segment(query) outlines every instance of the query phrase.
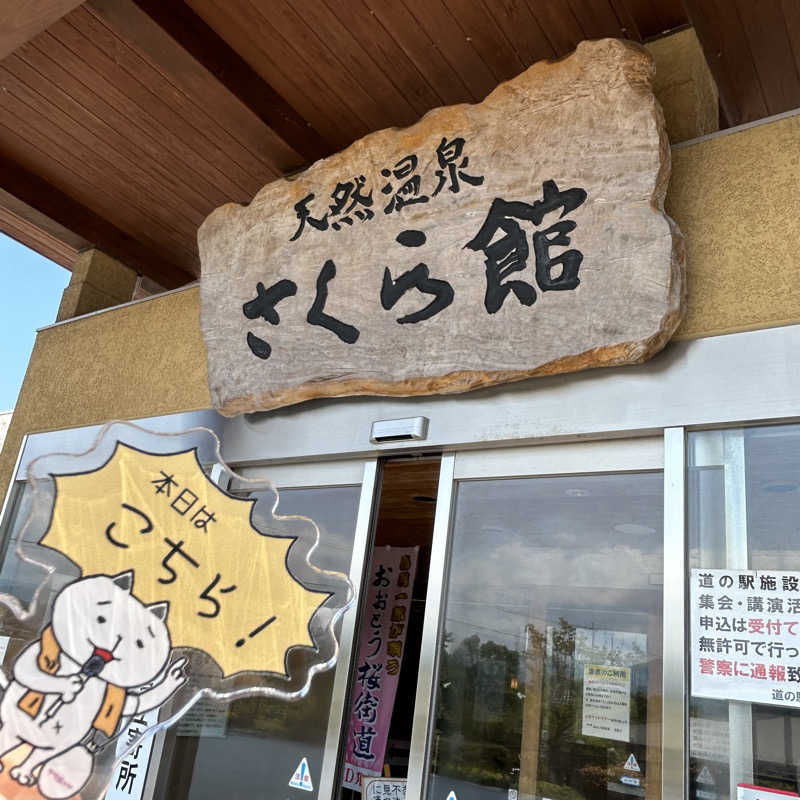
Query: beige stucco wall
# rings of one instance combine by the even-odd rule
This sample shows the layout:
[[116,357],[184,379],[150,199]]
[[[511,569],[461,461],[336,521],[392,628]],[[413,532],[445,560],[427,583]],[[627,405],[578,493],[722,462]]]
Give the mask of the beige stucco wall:
[[685,234],[688,262],[689,307],[677,336],[689,338],[800,322],[800,116],[795,116],[673,150],[673,172],[666,207]]
[[199,289],[193,288],[64,323],[39,332],[0,458],[0,497],[4,496],[24,433],[74,427],[116,419],[129,419],[210,407],[210,402],[206,379],[205,348],[199,328]]

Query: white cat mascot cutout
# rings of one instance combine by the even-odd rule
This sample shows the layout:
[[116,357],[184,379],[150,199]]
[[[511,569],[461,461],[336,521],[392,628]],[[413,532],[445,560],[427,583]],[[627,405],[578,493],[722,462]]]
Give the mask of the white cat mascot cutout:
[[75,795],[92,774],[93,754],[100,744],[120,730],[122,720],[161,706],[186,680],[183,657],[168,666],[172,644],[166,623],[168,603],[145,605],[133,595],[133,571],[112,577],[99,575],[82,578],[63,588],[54,601],[51,623],[43,630],[41,636],[20,653],[13,665],[13,679],[7,684],[0,706],[0,758],[24,743],[32,748],[25,760],[10,769],[10,776],[21,785],[37,787],[42,796],[59,800]]

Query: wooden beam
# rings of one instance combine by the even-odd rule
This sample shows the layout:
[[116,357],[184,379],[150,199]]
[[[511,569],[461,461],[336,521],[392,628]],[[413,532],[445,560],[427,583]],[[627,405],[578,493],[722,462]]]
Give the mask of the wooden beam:
[[71,270],[79,252],[91,246],[88,242],[0,188],[0,231],[49,259]]
[[154,280],[170,290],[194,281],[196,277],[150,249],[96,213],[53,186],[43,178],[31,172],[0,152],[0,177],[3,189],[16,198],[141,274]]
[[332,154],[335,149],[286,101],[220,36],[182,0],[132,0],[140,9],[246,106],[299,154],[311,162]]
[[12,1],[0,3],[0,61],[20,46],[34,37],[81,4],[84,0],[25,0],[25,2],[16,2]]

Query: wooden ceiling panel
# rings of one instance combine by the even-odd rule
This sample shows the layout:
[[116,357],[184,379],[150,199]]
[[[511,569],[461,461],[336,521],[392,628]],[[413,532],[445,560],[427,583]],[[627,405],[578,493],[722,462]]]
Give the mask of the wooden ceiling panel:
[[[58,54],[84,64],[75,63],[75,69],[93,76],[89,85],[98,99],[113,98],[118,109],[145,129],[142,133],[170,150],[174,159],[184,161],[194,173],[206,179],[204,189],[214,191],[215,198],[224,197],[249,199],[253,186],[251,172],[230,155],[232,150],[238,157],[240,148],[214,121],[211,109],[205,109],[182,94],[158,71],[149,65],[122,39],[86,8],[81,8],[51,28],[49,32],[64,48]],[[41,44],[43,49],[53,47],[53,43]]]
[[[133,186],[144,192],[149,191],[153,184],[164,185],[165,191],[181,202],[175,213],[176,222],[183,223],[186,229],[196,228],[204,217],[202,208],[198,207],[196,191],[189,186],[182,185],[160,164],[150,159],[143,159],[141,150],[127,138],[119,136],[106,120],[114,119],[111,108],[101,117],[89,111],[64,90],[74,80],[71,74],[43,53],[19,51],[0,65],[0,76],[7,91],[31,108],[40,120],[45,119],[69,137],[75,137],[107,164],[113,166],[120,174],[124,173]],[[54,84],[52,77],[61,82]],[[31,59],[33,66],[25,58]]]
[[496,13],[492,13],[485,4],[471,0],[443,0],[453,19],[457,21],[466,41],[472,46],[492,72],[496,83],[512,79],[526,68],[526,64],[518,54],[500,24]]
[[[375,69],[386,74],[388,80],[396,86],[398,90],[413,108],[415,113],[414,122],[430,109],[441,105],[442,101],[432,86],[427,81],[401,46],[379,20],[361,0],[353,0],[353,6],[356,11],[346,21],[345,26],[372,57]],[[334,0],[323,0],[323,3],[333,16],[338,16]]]
[[792,109],[800,106],[800,76],[787,29],[787,22],[779,0],[734,0],[753,57],[760,86],[768,109]]
[[605,37],[639,39],[636,30],[630,30],[624,25],[610,0],[569,0],[570,6],[579,22],[585,38],[590,39],[607,38]]
[[187,0],[187,4],[221,37],[246,60],[248,64],[316,129],[335,151],[345,147],[358,137],[357,131],[364,128],[353,127],[352,122],[334,102],[332,110],[329,105],[330,89],[321,81],[308,63],[302,59],[297,60],[295,51],[275,30],[265,18],[245,0],[227,0],[224,6],[214,0]]
[[[8,132],[0,121],[0,172],[5,190],[0,195],[0,201],[8,194],[27,224],[37,224],[36,216],[46,218],[43,227],[47,230],[58,230],[52,220],[59,220],[71,233],[70,239],[77,237],[102,249],[108,254],[135,269],[143,275],[155,278],[167,288],[174,288],[193,281],[193,276],[155,249],[149,248],[140,240],[113,225],[107,218],[99,215],[59,189],[52,174],[40,175],[24,167],[24,163],[31,150],[29,143],[25,144],[18,153],[5,149],[1,140]],[[34,164],[40,164],[42,154],[34,151]],[[33,210],[33,218],[27,216],[27,209]],[[11,131],[11,144],[16,144]]]
[[359,138],[371,131],[381,127],[384,117],[364,86],[370,76],[363,76],[361,80],[357,80],[346,63],[347,54],[325,31],[316,32],[285,0],[251,0],[251,7],[273,28],[275,35],[267,45],[271,47],[276,38],[284,41],[288,53],[287,68],[294,71],[303,63],[314,73],[334,112],[341,116],[354,137]]
[[157,219],[149,196],[141,191],[132,193],[131,184],[117,166],[103,158],[87,144],[71,135],[69,131],[52,127],[10,90],[0,93],[0,152],[13,159],[25,169],[39,175],[92,211],[110,220],[112,224],[138,238],[147,246],[166,253],[179,264],[193,259],[186,246],[186,227],[182,233],[178,227],[179,219],[170,220],[167,212],[164,220]]
[[308,159],[317,158],[331,152],[320,136],[258,76],[237,53],[233,50],[184,3],[170,3],[163,0],[134,0],[128,3],[117,0],[87,0],[86,6],[126,41],[127,45],[169,80],[173,87],[212,116],[213,120],[242,150],[235,150],[235,160],[255,176],[262,174],[281,174],[294,171]]
[[784,17],[787,31],[795,61],[796,68],[800,71],[800,3],[795,0],[781,0],[781,7]]
[[[477,51],[468,32],[461,26],[467,23],[461,15],[456,16],[445,6],[443,0],[404,0],[406,6],[420,27],[426,31],[436,48],[448,63],[464,80],[473,101],[480,101],[496,87],[499,79]],[[483,25],[488,28],[486,17],[483,13]],[[475,32],[474,19],[469,32]]]
[[651,0],[654,11],[659,24],[659,30],[643,34],[647,37],[659,35],[687,24],[687,16],[683,0]]
[[529,0],[533,12],[541,28],[558,56],[562,56],[574,50],[578,43],[586,38],[579,22],[569,4],[569,0]]
[[556,53],[533,14],[530,8],[525,0],[487,0],[492,5],[486,6],[495,10],[492,16],[494,20],[503,31],[507,39],[525,68],[541,60],[554,58]]
[[683,0],[689,17],[703,46],[710,69],[717,83],[721,107],[729,124],[734,125],[759,119],[771,113],[766,103],[747,36],[732,0]]
[[[395,69],[389,70],[385,69],[388,62],[379,58],[373,36],[380,27],[372,19],[366,36],[359,36],[350,26],[343,23],[335,12],[322,0],[287,0],[296,15],[300,16],[313,31],[323,32],[321,39],[348,74],[363,83],[369,97],[380,115],[380,123],[385,127],[389,125],[406,126],[415,123],[420,115],[420,108],[399,89],[394,77]],[[353,15],[353,19],[364,19],[364,13]]]
[[0,61],[27,41],[33,38],[80,4],[83,0],[26,0],[26,2],[5,2],[0,5]]
[[468,89],[466,81],[448,61],[436,46],[428,33],[420,25],[416,18],[401,0],[363,0],[366,11],[389,32],[415,66],[425,81],[434,89],[440,100],[439,105],[446,105],[474,101],[474,94]]

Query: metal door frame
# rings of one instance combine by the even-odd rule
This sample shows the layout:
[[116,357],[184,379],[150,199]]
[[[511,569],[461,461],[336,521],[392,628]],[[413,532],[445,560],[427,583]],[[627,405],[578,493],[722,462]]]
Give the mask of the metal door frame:
[[[683,761],[686,724],[686,700],[684,690],[684,635],[675,633],[684,631],[685,556],[682,494],[677,497],[673,488],[682,493],[684,484],[683,465],[675,457],[675,448],[678,443],[683,454],[684,429],[669,429],[660,437],[607,440],[476,451],[447,452],[442,458],[421,651],[409,764],[408,797],[424,800],[428,797],[429,760],[445,595],[448,580],[452,525],[459,481],[502,478],[551,477],[566,475],[664,471],[664,568],[662,667],[662,798],[685,798]],[[670,712],[669,727],[666,723],[666,709]],[[673,506],[677,499],[681,503],[678,510]]]

